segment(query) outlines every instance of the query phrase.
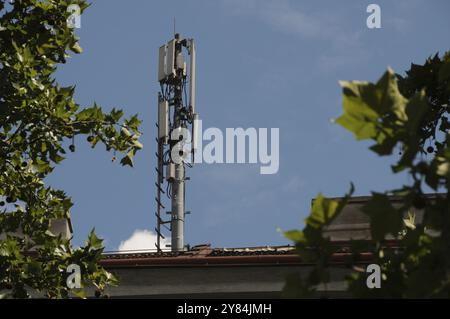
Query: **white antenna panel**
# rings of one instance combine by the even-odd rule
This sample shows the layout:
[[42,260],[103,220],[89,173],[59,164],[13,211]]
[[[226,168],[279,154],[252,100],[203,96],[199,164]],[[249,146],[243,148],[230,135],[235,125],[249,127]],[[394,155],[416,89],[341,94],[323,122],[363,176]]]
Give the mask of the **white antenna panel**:
[[176,49],[175,44],[176,46],[176,40],[174,39],[168,42],[167,56],[166,63],[166,75],[169,76],[174,76],[176,75],[175,68],[175,53]]
[[164,100],[159,102],[158,113],[158,133],[159,139],[162,139],[164,144],[168,144],[169,126],[169,108],[168,101]]
[[168,46],[164,45],[159,48],[159,58],[158,77],[158,81],[160,82],[166,78],[166,53],[167,47]]

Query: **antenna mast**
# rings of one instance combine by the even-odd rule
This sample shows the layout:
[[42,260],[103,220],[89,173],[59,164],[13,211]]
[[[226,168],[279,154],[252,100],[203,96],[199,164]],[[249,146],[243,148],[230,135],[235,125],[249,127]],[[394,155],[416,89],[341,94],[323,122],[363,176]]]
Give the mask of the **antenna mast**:
[[[189,162],[189,153],[192,164],[194,161],[194,156],[196,149],[196,144],[198,114],[195,113],[195,48],[193,39],[182,39],[179,34],[175,34],[174,38],[159,48],[159,59],[158,80],[162,89],[158,94],[158,136],[157,140],[158,150],[156,154],[158,160],[157,169],[157,180],[156,184],[157,192],[156,200],[157,204],[156,214],[157,220],[157,226],[155,230],[157,234],[157,240],[156,247],[158,252],[162,251],[161,240],[165,238],[162,233],[162,226],[171,233],[171,250],[175,252],[185,250],[184,237],[185,205],[185,181],[189,179],[185,174],[186,166],[192,166]],[[170,221],[163,221],[161,213],[164,208],[162,194],[167,195],[171,202],[171,211],[165,213],[172,215]],[[184,53],[185,51],[190,57],[189,66],[189,75]],[[189,89],[189,100],[186,94]],[[190,149],[185,148],[190,144]]]

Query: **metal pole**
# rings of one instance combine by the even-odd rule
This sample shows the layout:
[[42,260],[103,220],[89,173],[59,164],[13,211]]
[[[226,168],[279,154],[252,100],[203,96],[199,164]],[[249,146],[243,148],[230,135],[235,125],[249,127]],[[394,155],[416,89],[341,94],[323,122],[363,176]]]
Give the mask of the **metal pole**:
[[[185,172],[184,163],[182,162],[178,164],[175,163],[175,174],[172,184],[172,210],[171,208],[172,215],[171,224],[172,234],[171,243],[172,251],[176,252],[184,250],[184,221],[185,215],[184,200]],[[182,79],[183,75],[181,71],[177,69],[176,79],[174,85],[174,119],[173,121],[175,129],[183,126],[182,115],[183,110],[182,87]],[[177,42],[175,53],[175,58],[182,49],[180,44]],[[178,41],[180,35],[176,34],[175,37]]]
[[173,181],[172,211],[172,218],[171,222],[172,230],[171,246],[173,251],[175,252],[184,250],[184,216],[185,211],[184,208],[184,195],[185,171],[183,163],[175,165],[175,178]]

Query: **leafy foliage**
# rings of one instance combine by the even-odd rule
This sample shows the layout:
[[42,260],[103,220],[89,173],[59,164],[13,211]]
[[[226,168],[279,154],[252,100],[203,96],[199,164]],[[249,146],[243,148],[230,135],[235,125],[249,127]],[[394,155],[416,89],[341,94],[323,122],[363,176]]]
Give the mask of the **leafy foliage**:
[[325,198],[321,193],[313,202],[311,215],[305,221],[305,227],[303,231],[295,230],[289,231],[285,233],[286,237],[294,241],[300,256],[306,263],[313,263],[316,265],[305,280],[294,277],[287,283],[286,292],[291,296],[308,296],[313,293],[316,286],[322,283],[326,283],[330,280],[330,276],[328,268],[331,256],[337,249],[328,238],[323,237],[322,233],[324,226],[332,222],[345,206],[346,202],[354,190],[352,185],[350,191],[345,197],[343,201],[339,202]]
[[[124,153],[121,164],[132,166],[135,153],[143,146],[138,142],[140,120],[135,116],[121,121],[124,112],[114,109],[108,113],[96,104],[82,109],[74,100],[74,87],[62,87],[52,78],[58,64],[65,63],[70,51],[78,55],[82,50],[73,29],[68,27],[67,20],[70,14],[67,10],[68,6],[75,3],[84,11],[89,5],[83,0],[72,1],[52,0],[20,0],[10,1],[0,0],[0,234],[7,234],[6,238],[0,241],[0,293],[14,297],[28,297],[30,289],[52,298],[69,297],[70,291],[66,285],[66,267],[73,262],[81,267],[83,286],[94,285],[99,292],[103,291],[106,285],[115,283],[115,278],[97,264],[103,250],[102,241],[92,232],[83,248],[73,249],[69,241],[49,232],[52,221],[68,217],[72,202],[64,192],[45,185],[44,180],[65,157],[68,151],[75,152],[75,136],[85,135],[93,149],[100,141],[110,151]],[[72,291],[78,295],[83,296],[83,291]],[[19,229],[24,235],[16,234]]]
[[[392,167],[394,174],[405,170],[412,178],[412,184],[384,193],[373,193],[371,199],[362,209],[369,217],[373,243],[353,242],[351,251],[355,257],[365,250],[373,253],[375,263],[381,266],[382,284],[380,289],[368,289],[366,285],[366,273],[359,266],[355,258],[349,264],[353,270],[349,277],[348,291],[355,297],[392,297],[403,298],[426,297],[450,297],[450,277],[448,271],[450,264],[450,144],[450,124],[448,118],[448,108],[450,104],[450,51],[441,58],[437,55],[427,60],[424,65],[413,65],[403,78],[389,68],[377,83],[361,82],[340,82],[343,89],[343,114],[335,121],[354,134],[357,140],[370,140],[375,143],[369,149],[381,156],[393,155],[397,148],[401,148],[400,157]],[[349,195],[339,202],[325,198],[320,194],[314,204],[303,231],[289,231],[285,235],[295,242],[301,257],[315,266],[307,278],[292,278],[287,282],[286,291],[290,296],[309,296],[317,290],[318,285],[329,282],[328,260],[335,251],[329,240],[324,237],[323,230],[342,210]],[[428,202],[424,196],[424,187],[429,187],[439,193],[436,199]],[[388,249],[384,243],[387,238],[395,238],[401,250]],[[402,202],[399,207],[394,207],[388,198],[390,194],[401,196]],[[423,220],[415,221],[414,209],[424,210]]]

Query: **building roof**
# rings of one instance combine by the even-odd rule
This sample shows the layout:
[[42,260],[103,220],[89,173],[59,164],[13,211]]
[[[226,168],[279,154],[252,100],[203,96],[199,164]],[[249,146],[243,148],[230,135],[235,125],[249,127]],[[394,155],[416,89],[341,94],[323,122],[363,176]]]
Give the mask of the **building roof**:
[[[146,267],[179,266],[189,267],[196,266],[230,266],[237,265],[241,266],[246,265],[302,265],[309,264],[301,260],[296,251],[294,246],[275,246],[232,248],[213,248],[208,244],[195,246],[188,250],[183,252],[174,252],[164,251],[159,253],[154,251],[124,252],[109,252],[104,254],[101,262],[102,266],[109,268],[124,267]],[[337,264],[344,264],[347,258],[351,256],[348,249],[348,242],[335,243],[340,246],[337,253],[332,256],[331,262]],[[358,256],[360,262],[365,263],[372,260],[372,253],[363,253]]]
[[[165,251],[161,252],[151,251],[143,251],[115,252],[105,253],[101,262],[105,267],[130,267],[195,266],[248,265],[303,265],[308,264],[301,260],[296,251],[294,246],[267,246],[232,248],[213,248],[208,244],[201,244],[182,252],[175,252]],[[344,264],[347,258],[352,257],[350,251],[350,240],[362,240],[368,243],[372,242],[369,216],[362,212],[363,206],[373,197],[367,196],[351,197],[339,216],[335,218],[331,224],[324,228],[324,236],[329,238],[334,245],[338,246],[338,250],[331,258],[331,264]],[[371,249],[368,248],[366,253],[361,254],[357,257],[361,263],[369,262],[372,258]],[[387,248],[399,249],[394,237],[388,235],[385,242]],[[388,196],[393,206],[398,206],[402,201],[402,197],[396,196]],[[416,219],[419,223],[423,215],[423,209],[415,209]],[[426,200],[433,200],[442,194],[425,194]],[[339,200],[343,198],[333,198]]]

